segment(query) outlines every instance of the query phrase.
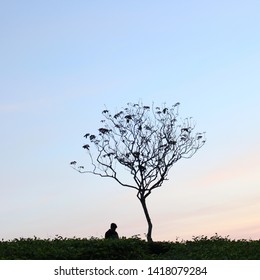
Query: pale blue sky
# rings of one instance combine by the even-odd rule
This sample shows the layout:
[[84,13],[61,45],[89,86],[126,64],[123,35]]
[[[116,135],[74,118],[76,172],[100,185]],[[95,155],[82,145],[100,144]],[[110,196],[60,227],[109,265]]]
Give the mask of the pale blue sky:
[[192,159],[179,161],[170,174],[169,179],[162,188],[151,194],[148,203],[154,225],[154,240],[173,240],[177,237],[186,239],[196,235],[212,235],[216,232],[236,238],[260,238],[260,163],[259,159],[260,87],[259,73],[260,69],[260,1],[169,1],[16,1],[1,1],[0,16],[0,118],[1,132],[0,145],[1,155],[0,210],[1,238],[25,237],[29,236],[52,237],[56,234],[81,237],[102,236],[111,222],[117,222],[119,235],[129,236],[139,233],[143,239],[147,226],[141,207],[133,190],[125,189],[115,182],[90,175],[81,175],[70,168],[69,162],[73,160],[86,164],[88,159],[82,148],[84,133],[95,130],[100,126],[101,112],[105,106],[115,111],[130,101],[171,105],[180,102],[180,113],[182,117],[191,116],[197,121],[197,131],[207,131],[207,143]]

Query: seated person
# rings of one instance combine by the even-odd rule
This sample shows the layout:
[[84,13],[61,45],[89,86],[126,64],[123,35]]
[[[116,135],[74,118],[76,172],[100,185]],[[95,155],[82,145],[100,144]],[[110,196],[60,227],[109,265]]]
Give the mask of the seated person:
[[116,231],[117,225],[115,223],[111,223],[110,229],[105,233],[105,239],[118,239],[119,237],[117,232]]

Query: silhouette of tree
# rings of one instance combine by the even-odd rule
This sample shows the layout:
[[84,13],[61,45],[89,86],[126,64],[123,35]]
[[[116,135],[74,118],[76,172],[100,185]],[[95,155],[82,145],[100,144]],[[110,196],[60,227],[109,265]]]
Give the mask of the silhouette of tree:
[[[98,129],[98,134],[87,133],[84,137],[89,141],[83,147],[87,152],[90,157],[92,168],[87,170],[82,166],[77,167],[75,160],[71,162],[72,167],[81,173],[92,173],[99,176],[113,178],[120,184],[125,187],[134,188],[137,192],[137,197],[141,203],[148,225],[147,240],[152,242],[152,224],[146,203],[146,199],[154,189],[161,187],[174,163],[183,158],[190,158],[205,144],[205,133],[194,133],[195,124],[191,118],[187,118],[178,123],[177,119],[180,102],[170,107],[157,107],[143,106],[141,103],[137,104],[128,103],[126,108],[113,114],[108,110],[104,110],[102,113],[105,119],[101,120],[103,126]],[[117,162],[131,173],[132,183],[126,182],[118,174],[118,166]]]

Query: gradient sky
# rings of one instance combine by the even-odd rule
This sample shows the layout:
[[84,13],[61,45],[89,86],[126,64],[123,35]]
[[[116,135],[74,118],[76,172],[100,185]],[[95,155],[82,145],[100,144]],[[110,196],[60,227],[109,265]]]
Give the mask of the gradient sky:
[[197,124],[197,131],[207,131],[207,144],[189,160],[182,159],[173,167],[165,184],[151,194],[147,202],[154,226],[153,239],[160,240],[190,239],[194,236],[219,234],[237,239],[260,239],[260,88],[260,2],[256,0],[180,1],[171,0],[93,1],[89,0],[1,1],[0,18],[0,123],[1,130],[0,145],[1,156],[0,165],[1,178],[0,185],[0,238],[33,237],[52,238],[57,234],[66,237],[102,237],[112,221],[117,223],[119,235],[128,237],[138,234],[144,239],[147,227],[143,212],[134,190],[122,187],[112,180],[75,172],[68,163],[75,160],[85,166],[88,162],[88,157],[82,148],[85,132],[95,132],[100,127],[101,111],[106,107],[113,111],[125,106],[127,102],[139,102],[171,105],[180,102],[180,116],[193,117]]

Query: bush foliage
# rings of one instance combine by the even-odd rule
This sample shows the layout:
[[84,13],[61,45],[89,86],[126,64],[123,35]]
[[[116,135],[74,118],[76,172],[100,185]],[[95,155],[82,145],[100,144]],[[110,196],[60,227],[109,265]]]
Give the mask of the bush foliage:
[[192,241],[158,242],[147,242],[136,237],[126,239],[124,238],[117,240],[111,240],[92,238],[88,239],[72,238],[65,238],[58,236],[54,239],[23,238],[6,241],[2,240],[0,243],[0,259],[3,260],[109,260],[202,260],[260,260],[260,240],[232,240],[227,237],[222,237],[217,235],[209,238],[205,236],[194,237]]

